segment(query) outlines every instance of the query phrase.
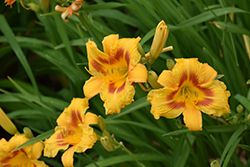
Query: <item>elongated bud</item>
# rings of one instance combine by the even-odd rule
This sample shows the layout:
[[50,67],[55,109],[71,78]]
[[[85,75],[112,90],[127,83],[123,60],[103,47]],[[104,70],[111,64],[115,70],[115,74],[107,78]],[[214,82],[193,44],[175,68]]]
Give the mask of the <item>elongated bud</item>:
[[250,122],[250,113],[247,117],[247,121]]
[[138,52],[142,55],[140,56],[145,57],[145,53],[140,43],[138,45]]
[[27,127],[26,126],[23,130],[24,133],[27,138],[30,139],[34,137],[34,136],[31,130]]
[[151,87],[156,88],[154,89],[160,88],[163,86],[161,85],[157,82],[158,78],[157,74],[153,71],[151,69],[148,73],[148,81],[151,86]]
[[172,70],[174,68],[175,64],[175,62],[171,59],[167,59],[166,64],[167,68],[170,70]]
[[39,0],[40,3],[42,7],[42,9],[47,11],[49,8],[50,4],[50,0]]
[[220,167],[220,165],[218,161],[216,160],[215,160],[210,163],[210,167]]
[[152,44],[150,50],[150,54],[151,58],[150,60],[150,64],[153,64],[154,60],[158,58],[159,55],[162,51],[163,47],[164,47],[168,37],[169,32],[169,28],[166,25],[164,21],[162,21],[157,25],[156,29]]
[[98,122],[100,129],[103,131],[101,132],[107,131],[106,123],[105,122],[102,116],[99,115],[98,117],[99,121],[99,124]]
[[1,107],[0,110],[0,121],[1,119],[0,124],[0,126],[6,131],[10,134],[14,135],[15,133],[19,133],[16,127],[13,123],[8,117],[2,109]]

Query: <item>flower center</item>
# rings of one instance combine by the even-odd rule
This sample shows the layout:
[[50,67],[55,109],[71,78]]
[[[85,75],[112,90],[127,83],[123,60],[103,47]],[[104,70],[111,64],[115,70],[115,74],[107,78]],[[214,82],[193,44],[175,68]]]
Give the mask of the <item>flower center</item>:
[[79,142],[81,139],[82,132],[79,130],[74,131],[70,129],[67,129],[60,132],[62,133],[60,135],[63,140],[64,138],[64,142],[69,144],[74,145],[74,144]]
[[194,86],[188,85],[183,85],[180,89],[180,97],[182,98],[182,102],[183,101],[190,103],[194,105],[198,102],[199,97],[199,93],[198,92],[195,88]]

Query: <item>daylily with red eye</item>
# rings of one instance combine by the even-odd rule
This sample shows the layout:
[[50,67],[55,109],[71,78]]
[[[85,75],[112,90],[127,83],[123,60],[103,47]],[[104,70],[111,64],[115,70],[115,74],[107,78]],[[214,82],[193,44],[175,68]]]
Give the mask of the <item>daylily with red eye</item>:
[[76,1],[72,3],[69,7],[60,7],[58,4],[55,8],[56,11],[61,12],[62,12],[61,16],[64,21],[67,22],[69,21],[66,18],[67,16],[72,17],[72,15],[73,13],[77,15],[78,15],[80,14],[75,11],[78,11],[80,9],[83,3],[83,0],[76,0]]
[[230,96],[230,92],[226,91],[226,87],[224,83],[218,80],[215,80],[217,73],[212,67],[205,63],[203,64],[199,62],[197,58],[186,59],[182,58],[183,59],[176,59],[176,63],[172,71],[168,70],[164,70],[159,76],[158,81],[164,88],[149,91],[147,100],[152,104],[151,112],[157,120],[161,116],[168,118],[174,118],[178,116],[182,113],[184,117],[184,122],[190,131],[202,131],[202,115],[200,111],[209,115],[213,115],[219,117],[226,113],[230,113],[228,102],[228,97]]
[[45,140],[44,145],[45,143],[44,156],[51,157],[55,157],[59,150],[66,150],[71,144],[72,146],[68,150],[64,152],[61,159],[65,167],[73,167],[73,158],[74,152],[80,153],[84,152],[88,149],[93,147],[94,143],[96,142],[98,138],[92,127],[88,126],[91,124],[98,124],[98,117],[94,114],[89,112],[85,113],[88,107],[88,101],[85,97],[84,99],[80,98],[74,98],[68,108],[65,108],[62,114],[58,117],[57,122],[58,126],[55,128],[55,132],[50,138]]
[[44,147],[41,141],[24,147],[18,150],[14,151],[13,150],[17,147],[29,140],[24,134],[16,134],[7,142],[3,137],[0,141],[0,166],[3,167],[26,167],[24,166],[31,167],[49,167],[42,161],[37,160],[40,158],[40,157]]
[[99,93],[101,98],[104,102],[104,106],[106,110],[106,114],[120,113],[120,109],[124,107],[132,102],[135,91],[133,84],[135,82],[146,82],[147,78],[147,70],[144,65],[139,63],[141,56],[137,50],[140,37],[136,38],[127,38],[119,39],[119,36],[113,34],[104,38],[103,43],[104,52],[99,50],[94,42],[89,40],[86,45],[89,63],[89,71],[93,76],[87,81],[85,83],[84,88],[83,86],[84,93],[87,98],[91,98]]

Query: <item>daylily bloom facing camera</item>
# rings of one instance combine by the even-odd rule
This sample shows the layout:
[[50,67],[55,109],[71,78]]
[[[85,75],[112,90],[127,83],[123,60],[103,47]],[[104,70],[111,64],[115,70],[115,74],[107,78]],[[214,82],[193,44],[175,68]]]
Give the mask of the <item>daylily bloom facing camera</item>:
[[58,117],[57,122],[58,126],[55,128],[55,132],[50,138],[45,140],[44,145],[45,143],[44,156],[51,157],[55,157],[60,149],[65,150],[71,145],[72,145],[68,150],[64,152],[61,159],[65,167],[73,167],[73,158],[74,152],[80,153],[84,152],[88,149],[93,147],[94,143],[98,140],[97,135],[94,131],[92,127],[88,126],[91,124],[98,124],[98,117],[94,114],[89,112],[85,114],[88,107],[88,101],[85,97],[84,99],[80,98],[74,98],[68,108],[65,109],[62,114]]
[[226,90],[226,85],[222,82],[218,80],[215,80],[217,73],[212,67],[205,63],[203,64],[199,62],[197,58],[193,58],[187,59],[184,58],[180,59],[176,59],[176,63],[172,71],[168,70],[164,70],[160,75],[157,82],[164,86],[164,88],[149,91],[147,100],[152,104],[151,112],[157,120],[161,116],[168,118],[174,118],[178,116],[182,113],[184,117],[184,122],[190,131],[202,131],[202,115],[200,111],[209,115],[213,115],[219,117],[226,113],[230,113],[228,102],[228,97],[230,96],[230,92]]
[[144,65],[139,63],[141,56],[138,51],[138,44],[140,40],[140,37],[136,38],[127,38],[119,39],[118,35],[109,35],[102,40],[104,52],[99,50],[94,42],[89,40],[87,44],[86,43],[89,63],[89,71],[93,76],[87,81],[85,83],[84,88],[83,86],[84,93],[87,98],[91,98],[99,93],[101,98],[104,102],[104,106],[106,110],[106,114],[120,113],[120,109],[124,107],[132,102],[135,91],[133,84],[135,82],[146,82],[147,78],[147,70]]
[[11,166],[20,167],[26,167],[24,166],[31,167],[47,167],[47,165],[42,161],[37,160],[40,158],[44,146],[43,146],[42,142],[38,142],[24,147],[18,150],[14,151],[13,151],[15,148],[29,140],[30,139],[26,138],[24,134],[16,134],[7,142],[3,137],[0,141],[0,166],[3,167],[13,167]]

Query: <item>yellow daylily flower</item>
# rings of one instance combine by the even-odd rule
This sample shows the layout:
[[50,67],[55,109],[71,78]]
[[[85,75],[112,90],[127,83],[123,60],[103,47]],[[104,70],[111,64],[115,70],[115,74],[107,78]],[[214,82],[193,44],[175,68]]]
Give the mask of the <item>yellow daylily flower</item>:
[[65,150],[71,145],[72,145],[62,156],[62,162],[65,167],[73,167],[73,158],[74,152],[80,153],[84,152],[88,149],[93,147],[94,143],[96,142],[98,138],[92,127],[88,126],[91,124],[98,124],[98,118],[95,114],[88,112],[87,114],[86,111],[88,108],[88,100],[85,98],[74,98],[71,103],[62,113],[58,118],[57,121],[58,126],[55,128],[55,132],[50,138],[45,140],[44,145],[45,143],[44,156],[51,157],[55,157],[59,150]]
[[86,45],[89,63],[89,71],[93,76],[87,81],[85,83],[84,88],[83,86],[84,93],[87,98],[91,98],[99,93],[101,98],[104,102],[104,106],[106,110],[106,114],[120,113],[120,109],[131,103],[133,101],[133,97],[135,93],[135,90],[132,84],[135,82],[146,82],[147,78],[147,70],[144,65],[139,63],[141,56],[138,51],[138,44],[140,40],[140,37],[134,38],[127,38],[119,39],[119,36],[113,34],[104,38],[103,43],[104,52],[99,50],[94,42],[89,40]]
[[13,167],[11,166],[20,167],[25,167],[23,166],[32,167],[47,167],[47,165],[42,161],[37,160],[40,158],[42,151],[44,147],[41,141],[24,147],[18,150],[12,152],[12,150],[30,139],[26,138],[24,134],[16,134],[7,142],[3,137],[0,141],[0,166],[3,167]]
[[80,9],[83,4],[83,0],[78,0],[74,1],[69,7],[60,7],[58,4],[55,8],[56,11],[61,12],[62,12],[61,16],[62,18],[65,22],[69,22],[68,21],[66,18],[67,16],[72,17],[72,15],[73,13],[77,15],[78,15],[80,14],[75,11],[78,11]]
[[222,82],[218,80],[215,80],[217,73],[212,67],[205,63],[203,64],[199,62],[197,58],[193,58],[187,59],[182,58],[180,59],[176,59],[176,64],[172,70],[164,70],[160,75],[157,82],[165,87],[160,89],[150,91],[147,99],[152,105],[151,112],[157,120],[161,116],[168,118],[174,118],[178,116],[183,113],[184,118],[184,122],[190,131],[202,131],[202,115],[200,111],[209,115],[220,116],[226,113],[230,113],[228,102],[228,97],[230,96],[230,92],[226,90],[226,85]]

